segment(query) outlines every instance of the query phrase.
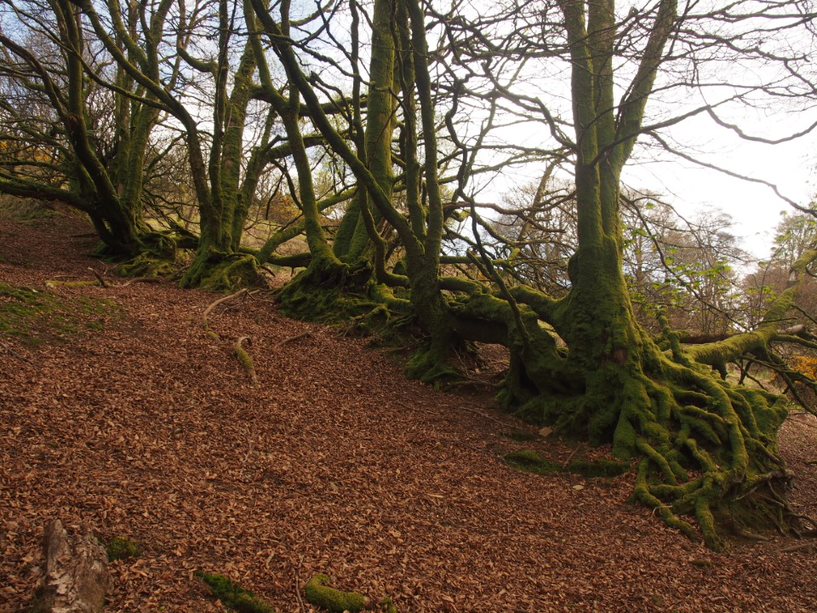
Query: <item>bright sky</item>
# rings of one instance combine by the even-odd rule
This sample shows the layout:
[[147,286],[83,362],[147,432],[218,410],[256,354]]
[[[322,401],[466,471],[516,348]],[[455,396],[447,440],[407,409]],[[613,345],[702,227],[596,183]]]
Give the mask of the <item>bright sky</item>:
[[[767,186],[742,180],[676,158],[660,162],[632,165],[627,172],[627,179],[635,185],[662,193],[684,214],[694,216],[696,212],[720,210],[731,216],[735,223],[733,231],[741,240],[743,248],[758,258],[768,257],[772,239],[782,211],[797,212]],[[694,148],[686,153],[693,153],[695,158],[747,176],[775,184],[783,195],[803,206],[808,205],[816,190],[817,160],[817,131],[792,142],[770,145],[743,140],[720,128],[706,118],[685,123],[675,131],[684,134],[685,142],[694,142]],[[790,117],[771,118],[765,129],[757,129],[756,133],[771,134],[774,128],[779,136],[796,130],[797,118]],[[754,128],[750,118],[741,124],[748,132]]]

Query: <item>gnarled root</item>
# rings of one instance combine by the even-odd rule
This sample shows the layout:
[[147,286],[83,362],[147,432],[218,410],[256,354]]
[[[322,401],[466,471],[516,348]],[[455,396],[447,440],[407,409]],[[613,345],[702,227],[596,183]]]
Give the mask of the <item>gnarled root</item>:
[[338,320],[350,316],[356,316],[369,311],[375,305],[365,297],[365,289],[370,277],[370,270],[366,267],[352,267],[339,261],[326,258],[313,258],[308,268],[300,273],[279,292],[277,297],[283,311],[287,314],[299,319],[317,321]]
[[[721,529],[727,529],[739,534],[774,529],[784,533],[796,528],[797,522],[783,497],[790,478],[783,461],[777,454],[775,440],[786,413],[783,406],[759,391],[733,387],[710,372],[692,365],[674,363],[662,355],[652,355],[661,370],[649,376],[637,370],[617,369],[619,392],[608,415],[616,416],[613,437],[613,453],[622,458],[641,457],[634,496],[637,500],[655,509],[665,522],[696,539],[697,531],[683,516],[694,516],[708,547],[717,550],[722,549]],[[587,393],[595,403],[604,399],[602,391],[593,386]],[[602,428],[606,419],[595,425]]]
[[197,287],[203,289],[222,292],[233,291],[238,288],[259,285],[263,284],[256,259],[251,255],[235,253],[229,254],[214,250],[210,250],[198,254],[194,262],[181,278],[180,285],[187,288]]
[[327,575],[317,574],[306,584],[305,593],[306,599],[309,603],[335,613],[340,613],[347,611],[354,613],[368,608],[370,604],[369,598],[357,592],[346,592],[329,587],[330,579]]

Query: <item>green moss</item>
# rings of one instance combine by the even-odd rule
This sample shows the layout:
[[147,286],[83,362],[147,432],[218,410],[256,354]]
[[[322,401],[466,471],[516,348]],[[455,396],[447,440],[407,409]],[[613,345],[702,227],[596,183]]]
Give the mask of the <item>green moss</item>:
[[16,222],[29,225],[33,225],[52,220],[59,215],[58,211],[52,207],[40,201],[4,196],[0,199],[0,215]]
[[556,464],[550,462],[541,457],[538,453],[532,450],[525,449],[512,452],[504,456],[506,463],[512,467],[521,471],[544,475],[550,475],[562,472],[562,468]]
[[106,545],[106,550],[109,562],[120,560],[126,560],[136,558],[141,555],[141,546],[137,543],[129,538],[128,537],[115,537]]
[[421,349],[415,353],[406,365],[406,373],[409,378],[416,379],[424,383],[431,384],[436,384],[459,380],[462,376],[456,369],[450,366],[445,356],[442,356],[440,352],[434,349]]
[[224,605],[241,613],[275,613],[275,609],[268,603],[248,590],[244,589],[229,579],[221,575],[199,572],[196,576],[209,586],[213,593]]
[[398,613],[398,608],[394,603],[392,599],[387,597],[381,601],[378,609],[384,613]]
[[244,347],[242,342],[246,340],[249,344],[249,339],[246,337],[240,337],[234,346],[235,355],[240,363],[251,379],[253,383],[257,383],[257,377],[253,359],[249,352]]
[[323,574],[317,574],[307,583],[305,591],[306,600],[312,604],[332,612],[339,613],[346,611],[354,613],[369,608],[369,599],[362,594],[355,592],[346,592],[332,588],[327,585],[332,582],[329,577]]
[[567,471],[569,472],[591,478],[596,477],[615,477],[626,473],[631,469],[628,463],[602,459],[594,461],[582,460],[577,460],[568,464]]
[[120,316],[122,310],[115,302],[106,299],[81,296],[61,296],[47,292],[0,283],[0,335],[16,338],[30,346],[37,346],[51,340],[61,340],[75,336],[85,331],[101,331],[107,321]]
[[165,256],[159,256],[149,252],[145,252],[128,261],[121,264],[116,268],[116,273],[121,276],[128,277],[139,277],[153,279],[175,277],[178,273],[178,268],[174,258]]
[[327,261],[316,257],[305,270],[301,272],[279,292],[277,298],[283,312],[289,316],[302,320],[335,323],[364,316],[381,305],[378,301],[370,299],[367,294],[371,272],[370,268],[364,264],[354,267],[335,261]]
[[257,262],[253,256],[246,255],[242,256],[235,256],[216,266],[206,274],[202,275],[199,287],[211,291],[228,292],[244,287],[258,285],[260,281],[260,276]]
[[45,283],[46,287],[51,288],[63,287],[70,288],[88,287],[95,286],[99,286],[99,282],[95,280],[61,281],[50,280]]
[[506,463],[520,471],[546,475],[562,473],[571,473],[590,478],[601,477],[614,477],[628,472],[631,468],[627,463],[604,459],[593,461],[580,459],[563,466],[553,463],[541,457],[537,452],[527,449],[523,449],[507,454],[504,458]]

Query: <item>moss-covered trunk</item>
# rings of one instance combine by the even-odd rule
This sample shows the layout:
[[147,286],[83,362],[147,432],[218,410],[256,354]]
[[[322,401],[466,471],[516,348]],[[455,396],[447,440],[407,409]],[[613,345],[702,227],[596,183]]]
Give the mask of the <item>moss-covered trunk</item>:
[[[253,87],[252,79],[257,65],[256,52],[249,37],[244,45],[234,77],[232,91],[228,94],[229,52],[230,36],[228,4],[222,0],[219,4],[220,33],[218,59],[211,67],[215,81],[214,134],[206,171],[197,136],[191,144],[191,167],[196,185],[201,219],[199,244],[192,264],[182,279],[182,285],[187,287],[200,286],[212,289],[230,289],[256,280],[257,264],[252,256],[238,253],[246,215],[254,196],[254,190],[243,190],[240,179],[247,110]],[[197,129],[190,126],[188,130],[188,142]],[[252,186],[256,184],[254,176],[249,178]]]
[[[517,318],[503,317],[511,337],[520,335],[520,325],[531,310],[551,324],[566,345],[562,364],[545,343],[531,352],[533,336],[512,346],[512,384],[527,386],[526,413],[598,443],[611,442],[618,457],[640,459],[635,497],[656,510],[668,523],[695,537],[696,531],[683,515],[694,515],[708,545],[720,548],[719,527],[729,526],[743,532],[774,526],[784,531],[793,525],[783,494],[788,476],[776,448],[776,436],[786,412],[772,395],[732,385],[696,359],[714,352],[683,349],[671,331],[665,330],[666,348],[660,348],[635,321],[623,272],[619,204],[620,173],[633,148],[665,45],[673,28],[676,0],[662,0],[655,15],[655,22],[636,75],[618,106],[614,101],[613,66],[616,33],[613,1],[603,0],[587,4],[564,0],[561,5],[572,59],[573,116],[576,134],[575,167],[578,247],[568,266],[572,289],[564,300],[552,301],[520,287],[512,293],[521,305]],[[549,379],[535,374],[545,364],[564,373],[577,393],[557,389]],[[741,349],[763,348],[754,336]]]
[[[396,49],[393,28],[396,8],[394,0],[375,0],[372,20],[372,49],[377,51],[371,54],[370,58],[364,150],[358,152],[385,196],[391,198],[393,189],[392,148],[393,133],[396,122],[396,106],[397,87],[395,81],[395,69]],[[372,212],[367,191],[359,189],[341,222],[333,248],[336,255],[344,261],[353,262],[362,257],[372,242],[371,232],[375,224],[367,223],[366,215],[370,215],[376,223],[381,218],[376,209]]]
[[[89,215],[109,253],[116,256],[133,257],[142,250],[140,235],[143,231],[140,202],[131,200],[117,190],[114,179],[95,148],[94,136],[88,126],[88,84],[82,59],[85,48],[81,10],[66,0],[56,0],[52,5],[56,15],[61,40],[66,48],[65,57],[67,76],[67,87],[64,96],[54,91],[50,97],[58,110],[75,156],[76,184],[80,193],[93,203]],[[118,157],[127,157],[135,147],[141,146],[144,154],[151,125],[146,124],[140,132],[141,139],[128,150],[120,151]],[[142,176],[139,171],[131,174],[130,186],[140,192]],[[124,159],[120,162],[124,164],[129,161]]]

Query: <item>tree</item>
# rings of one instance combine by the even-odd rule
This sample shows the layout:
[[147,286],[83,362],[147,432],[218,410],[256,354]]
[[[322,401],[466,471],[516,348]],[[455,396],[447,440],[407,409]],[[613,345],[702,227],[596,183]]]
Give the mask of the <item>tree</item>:
[[[445,207],[440,197],[435,118],[423,6],[407,2],[407,20],[392,18],[393,48],[412,58],[401,70],[401,118],[410,143],[415,138],[412,101],[417,99],[423,147],[422,184],[427,194],[425,211],[408,191],[408,218],[395,209],[371,158],[356,154],[320,112],[320,99],[300,66],[295,44],[269,15],[260,0],[252,0],[254,8],[292,81],[301,93],[319,130],[351,169],[380,214],[394,229],[405,252],[407,279],[379,276],[380,286],[407,287],[406,299],[387,299],[387,308],[411,308],[430,337],[428,349],[416,355],[408,367],[413,375],[429,380],[451,373],[446,363],[455,339],[494,341],[510,347],[511,365],[502,398],[523,408],[523,413],[599,442],[612,442],[616,456],[640,459],[636,495],[674,526],[692,535],[695,529],[680,515],[694,514],[710,547],[721,546],[716,523],[731,524],[739,530],[769,522],[785,530],[792,520],[781,494],[788,477],[773,441],[786,412],[773,395],[721,381],[709,368],[725,373],[725,364],[747,353],[763,353],[781,325],[812,254],[808,253],[794,263],[791,282],[755,329],[720,342],[685,347],[665,322],[661,338],[654,338],[636,321],[624,272],[620,177],[644,126],[646,104],[655,88],[657,75],[673,54],[676,41],[697,42],[682,38],[685,26],[703,18],[679,15],[676,1],[666,0],[622,18],[616,15],[613,3],[563,0],[537,13],[542,21],[535,22],[562,34],[571,69],[571,120],[558,119],[533,98],[505,93],[506,98],[538,110],[573,161],[577,244],[568,265],[569,292],[557,299],[526,286],[508,284],[481,243],[477,207],[463,187],[474,162],[461,138],[449,128],[451,139],[464,154],[456,196],[469,207],[474,227],[472,260],[491,285],[441,276],[438,253],[444,232]],[[496,15],[474,23],[455,11],[434,17],[447,25],[458,70],[474,72],[466,56],[482,57],[486,80],[502,93],[501,76],[489,71],[496,54],[512,55],[518,48],[486,40],[484,23],[502,23]],[[636,66],[625,84],[617,83],[621,54]],[[409,146],[405,152],[406,189],[415,189],[408,177],[416,150]],[[519,35],[519,49],[535,38],[525,31]],[[390,44],[372,48],[373,55],[392,52]],[[571,140],[561,129],[570,124],[575,132]],[[329,256],[319,256],[338,270],[343,269]],[[497,108],[495,95],[487,113],[492,117]],[[540,320],[556,331],[553,335],[540,325]],[[369,224],[370,239],[380,240]],[[551,54],[545,41],[537,48]],[[763,10],[745,19],[763,18]],[[461,93],[468,76],[458,80]],[[326,288],[327,275],[316,286]],[[382,288],[375,294],[392,296]]]
[[[4,157],[11,161],[0,174],[0,191],[14,195],[61,201],[88,214],[109,254],[133,258],[146,249],[165,251],[169,245],[144,223],[142,212],[142,188],[150,135],[160,115],[154,100],[119,67],[112,75],[106,67],[107,59],[96,44],[87,41],[78,6],[66,0],[54,0],[49,2],[12,4],[12,14],[18,26],[19,38],[0,34],[4,56],[0,72],[5,79],[6,95],[2,106]],[[131,6],[126,16],[130,28],[135,26],[136,14]],[[102,83],[111,80],[117,96],[112,96]],[[154,19],[160,23],[164,15],[159,11]]]

